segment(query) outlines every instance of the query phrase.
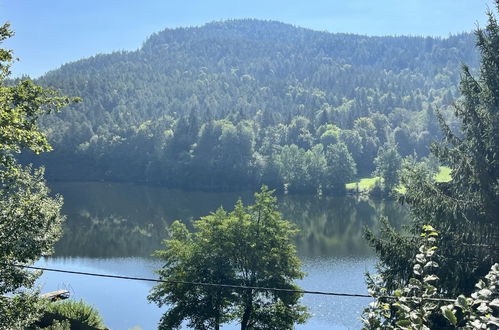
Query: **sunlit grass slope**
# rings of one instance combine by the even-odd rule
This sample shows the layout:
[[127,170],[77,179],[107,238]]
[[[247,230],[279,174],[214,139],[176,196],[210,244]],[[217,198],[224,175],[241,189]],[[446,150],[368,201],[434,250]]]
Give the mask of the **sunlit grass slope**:
[[[378,176],[370,178],[362,178],[358,181],[346,184],[346,190],[352,192],[356,192],[358,186],[358,192],[367,192],[372,189],[375,185],[377,180],[381,180]],[[435,174],[434,178],[436,182],[448,182],[452,180],[451,173],[452,170],[448,167],[444,166],[439,166],[439,172]],[[406,189],[403,185],[395,189],[398,193],[403,194],[405,193]]]

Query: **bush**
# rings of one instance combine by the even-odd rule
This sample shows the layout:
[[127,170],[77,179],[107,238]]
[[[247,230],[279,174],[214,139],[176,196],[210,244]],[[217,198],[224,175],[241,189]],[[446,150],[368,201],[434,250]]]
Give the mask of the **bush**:
[[66,330],[71,329],[71,324],[69,320],[54,320],[52,324],[50,326],[42,328],[38,328],[36,329],[53,330]]
[[105,326],[103,324],[103,320],[99,313],[97,309],[81,300],[80,301],[70,300],[63,301],[49,304],[46,310],[48,313],[52,313],[65,319],[69,319],[78,321],[85,325],[96,328],[101,329],[105,329]]

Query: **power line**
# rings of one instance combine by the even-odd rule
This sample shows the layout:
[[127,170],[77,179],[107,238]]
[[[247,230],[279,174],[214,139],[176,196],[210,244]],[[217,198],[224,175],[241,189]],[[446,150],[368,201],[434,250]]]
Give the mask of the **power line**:
[[364,294],[357,294],[341,293],[317,291],[301,290],[278,288],[265,287],[224,284],[200,282],[187,281],[167,280],[147,278],[126,276],[118,275],[95,273],[75,271],[50,268],[20,265],[16,264],[12,264],[9,266],[30,269],[72,274],[89,276],[110,278],[128,280],[132,280],[153,282],[173,284],[180,284],[200,286],[215,287],[250,290],[267,291],[276,291],[292,293],[297,293],[321,295],[339,296],[372,298],[372,296]]
[[[59,269],[51,268],[30,266],[15,264],[8,264],[10,266],[28,269],[47,271],[71,274],[88,276],[110,278],[117,279],[130,280],[154,282],[158,283],[179,284],[212,287],[228,288],[246,290],[270,291],[305,294],[321,295],[346,297],[373,298],[372,296],[365,294],[343,293],[305,290],[300,290],[270,287],[248,286],[225,284],[185,281],[156,279],[118,275],[85,272]],[[430,301],[452,302],[456,299],[439,298],[404,297],[410,299],[420,299]],[[394,296],[383,296],[379,299],[398,299]]]

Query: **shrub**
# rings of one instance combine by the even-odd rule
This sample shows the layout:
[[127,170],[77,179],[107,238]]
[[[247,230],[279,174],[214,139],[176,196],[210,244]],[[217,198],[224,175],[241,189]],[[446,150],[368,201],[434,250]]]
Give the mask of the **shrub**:
[[49,304],[46,310],[48,312],[64,318],[75,320],[89,326],[101,329],[105,329],[105,326],[103,324],[103,320],[100,314],[96,308],[82,301],[68,300],[58,302]]

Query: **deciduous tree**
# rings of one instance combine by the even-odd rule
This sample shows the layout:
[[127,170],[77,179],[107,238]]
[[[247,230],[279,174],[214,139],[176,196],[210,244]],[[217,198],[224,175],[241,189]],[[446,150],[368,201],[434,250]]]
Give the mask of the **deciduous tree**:
[[376,167],[375,173],[382,178],[383,182],[382,185],[383,189],[386,193],[390,193],[399,184],[400,178],[400,173],[402,166],[402,159],[397,151],[396,147],[386,144],[380,148],[379,148],[377,156],[374,160],[374,163]]
[[[291,240],[296,231],[290,223],[283,219],[277,210],[276,199],[265,186],[260,193],[255,194],[255,204],[245,207],[240,200],[230,214],[221,208],[215,212],[195,222],[195,232],[191,233],[184,224],[177,221],[170,227],[170,238],[165,241],[166,249],[155,253],[165,262],[164,268],[158,271],[161,279],[173,282],[160,284],[153,288],[149,299],[161,306],[168,304],[170,309],[163,315],[159,325],[160,329],[178,329],[184,320],[188,322],[188,326],[198,329],[218,329],[220,325],[232,320],[238,320],[241,324],[241,329],[292,329],[294,324],[304,322],[307,316],[305,308],[299,305],[300,294],[275,291],[262,291],[254,289],[237,289],[216,286],[216,284],[226,284],[253,287],[267,287],[287,289],[299,289],[292,281],[303,277],[294,246]],[[179,283],[173,281],[213,283],[213,287]]]
[[[42,256],[50,253],[54,243],[60,235],[63,218],[60,214],[62,202],[61,197],[51,197],[43,179],[43,169],[33,171],[30,166],[22,166],[17,163],[15,156],[23,150],[28,149],[35,153],[51,150],[44,133],[39,130],[37,123],[39,116],[58,109],[68,104],[71,100],[66,97],[59,97],[55,91],[37,86],[28,79],[10,86],[5,82],[10,73],[9,68],[13,59],[11,50],[0,49],[0,265],[0,328],[21,329],[32,323],[39,316],[40,308],[36,294],[26,289],[31,289],[39,274],[11,266],[15,264],[30,265]],[[13,35],[7,23],[0,27],[0,42]],[[4,298],[8,293],[10,298]]]

